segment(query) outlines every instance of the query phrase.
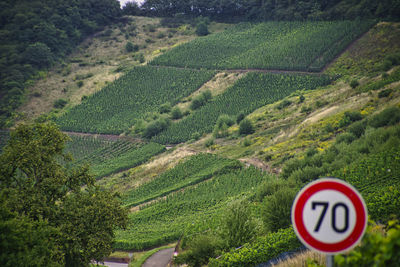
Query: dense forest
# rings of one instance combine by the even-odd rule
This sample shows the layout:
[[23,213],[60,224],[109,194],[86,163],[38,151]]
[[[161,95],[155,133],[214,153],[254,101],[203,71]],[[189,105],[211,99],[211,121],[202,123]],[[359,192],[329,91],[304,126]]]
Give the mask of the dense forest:
[[400,17],[400,1],[396,0],[385,0],[381,1],[367,0],[216,0],[212,1],[208,0],[194,0],[190,1],[178,0],[145,0],[140,9],[136,3],[130,3],[123,9],[126,14],[136,14],[160,16],[175,16],[178,14],[197,16],[209,16],[216,19],[225,20],[235,18],[253,20],[330,20],[345,19],[368,18],[381,18],[387,20],[398,20]]
[[12,116],[12,112],[22,103],[24,95],[24,89],[40,76],[39,70],[46,69],[72,51],[75,46],[86,37],[102,28],[120,15],[120,8],[118,0],[47,0],[43,1],[21,0],[6,0],[0,2],[0,81],[0,128],[11,125],[6,125],[6,120]]

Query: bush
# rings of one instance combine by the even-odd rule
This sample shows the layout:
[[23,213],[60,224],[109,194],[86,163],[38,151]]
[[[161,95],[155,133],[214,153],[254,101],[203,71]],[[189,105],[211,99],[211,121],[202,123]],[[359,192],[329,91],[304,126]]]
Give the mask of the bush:
[[400,108],[396,107],[389,107],[384,110],[378,114],[374,115],[375,116],[371,117],[368,123],[369,125],[375,128],[387,126],[396,124],[396,123],[400,122]]
[[169,113],[171,110],[171,105],[168,101],[168,103],[165,103],[160,106],[159,110],[160,114],[167,113]]
[[356,111],[347,111],[339,122],[339,127],[344,127],[356,121],[358,121],[362,119],[363,118],[360,112]]
[[190,109],[193,110],[195,110],[199,108],[205,104],[205,100],[203,96],[202,95],[198,95],[200,96],[195,97],[192,101],[190,105]]
[[182,112],[180,108],[176,106],[177,107],[174,107],[171,111],[171,118],[175,120],[182,118],[183,116]]
[[190,107],[190,109],[195,110],[201,107],[202,106],[212,98],[212,95],[210,90],[206,90],[192,100]]
[[189,266],[200,267],[206,265],[211,257],[213,258],[217,256],[217,252],[221,246],[221,243],[218,238],[214,235],[201,235],[197,236],[191,240],[188,244],[188,250],[182,253],[175,258],[174,263],[177,264],[182,264],[186,263]]
[[167,119],[161,118],[148,124],[143,133],[143,137],[148,138],[150,138],[154,136],[167,128],[169,124],[169,122]]
[[362,240],[361,245],[356,247],[347,254],[345,255],[335,255],[335,264],[338,266],[393,266],[391,267],[399,266],[400,258],[400,226],[398,221],[390,221],[387,227],[387,231],[383,234],[382,228],[374,223],[370,223]]
[[213,132],[214,137],[219,138],[226,137],[228,134],[228,128],[234,124],[234,120],[229,116],[225,114],[223,114],[219,116],[215,125]]
[[245,114],[241,112],[242,113],[239,113],[236,119],[236,123],[238,124],[245,118]]
[[205,36],[209,34],[208,27],[205,22],[201,22],[197,24],[196,29],[196,34],[199,36]]
[[359,138],[364,134],[366,127],[366,122],[364,121],[358,121],[349,126],[348,131],[348,132],[352,134],[356,137]]
[[381,98],[388,97],[393,91],[393,89],[387,89],[383,90],[378,93],[378,97]]
[[55,101],[53,106],[56,108],[62,109],[61,108],[65,107],[68,102],[67,100],[63,99],[59,99]]
[[280,110],[285,108],[291,105],[293,103],[289,100],[286,99],[282,101],[277,105],[277,109]]
[[293,189],[289,188],[281,188],[272,195],[264,198],[263,204],[261,209],[262,217],[264,224],[265,228],[269,231],[274,232],[280,229],[288,227],[291,225],[291,208],[295,197],[297,192]]
[[359,86],[359,84],[358,80],[355,80],[355,79],[351,81],[350,84],[351,88],[355,89],[355,88]]
[[207,148],[213,145],[214,145],[214,138],[210,138],[206,140],[205,145]]
[[132,42],[127,42],[125,46],[125,50],[128,52],[133,52],[134,50],[134,46]]
[[254,133],[254,127],[252,123],[249,119],[244,119],[240,122],[239,127],[239,134],[241,134],[245,135]]
[[355,135],[352,133],[350,132],[346,133],[348,132],[341,134],[337,136],[336,141],[337,144],[344,142],[344,143],[349,144],[353,142],[353,141],[357,139]]
[[81,80],[77,82],[77,85],[80,89],[84,84],[85,83]]
[[221,224],[221,236],[224,241],[229,248],[235,248],[246,243],[250,241],[255,237],[257,230],[257,225],[251,214],[250,209],[248,203],[236,201],[231,204],[225,212],[222,219]]
[[266,181],[261,184],[258,188],[255,194],[255,200],[259,202],[262,202],[266,196],[271,196],[276,192],[283,188],[288,187],[292,187],[294,184],[288,182],[288,181],[281,179],[275,179],[271,181]]

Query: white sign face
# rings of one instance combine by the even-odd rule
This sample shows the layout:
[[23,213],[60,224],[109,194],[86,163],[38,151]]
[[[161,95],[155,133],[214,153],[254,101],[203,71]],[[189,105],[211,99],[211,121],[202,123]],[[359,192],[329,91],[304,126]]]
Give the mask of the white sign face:
[[292,221],[296,234],[307,247],[329,254],[334,254],[348,250],[355,246],[361,238],[365,230],[367,219],[367,213],[365,204],[360,194],[350,185],[338,179],[326,178],[315,181],[309,184],[300,191],[295,200],[292,209]]

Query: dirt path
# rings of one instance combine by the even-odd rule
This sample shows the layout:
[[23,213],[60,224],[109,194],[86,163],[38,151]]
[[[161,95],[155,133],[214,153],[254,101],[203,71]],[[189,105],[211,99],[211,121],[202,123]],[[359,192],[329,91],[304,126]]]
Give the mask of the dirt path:
[[91,133],[75,132],[63,131],[63,133],[68,135],[70,136],[89,137],[96,137],[108,140],[116,141],[119,140],[126,140],[134,142],[142,143],[143,141],[143,140],[139,138],[135,138],[130,136],[124,136],[109,134],[97,134]]
[[151,257],[147,259],[147,261],[141,266],[144,267],[166,267],[169,263],[172,258],[174,250],[174,248],[169,248],[167,249],[161,250],[152,255]]

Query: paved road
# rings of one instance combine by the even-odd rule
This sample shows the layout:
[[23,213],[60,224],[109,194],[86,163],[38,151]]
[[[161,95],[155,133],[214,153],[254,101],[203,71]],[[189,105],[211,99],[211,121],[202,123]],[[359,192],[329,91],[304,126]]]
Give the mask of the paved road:
[[102,265],[110,267],[128,267],[128,263],[121,263],[109,262],[106,262],[102,263]]
[[167,266],[173,255],[174,249],[175,248],[171,248],[167,249],[161,250],[152,255],[142,266],[143,267],[163,267]]

